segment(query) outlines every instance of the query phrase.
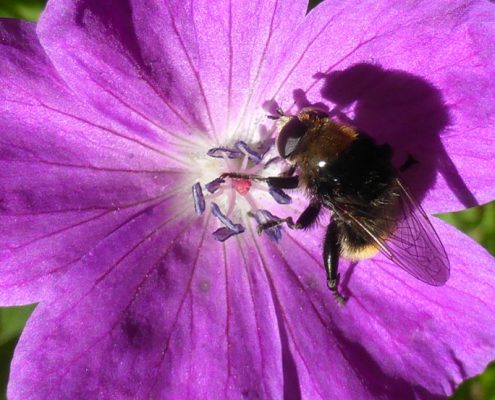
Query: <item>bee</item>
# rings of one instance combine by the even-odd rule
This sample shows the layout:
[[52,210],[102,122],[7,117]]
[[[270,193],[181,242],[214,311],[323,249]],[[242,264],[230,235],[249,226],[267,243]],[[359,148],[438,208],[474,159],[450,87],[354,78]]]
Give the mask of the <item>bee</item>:
[[[316,223],[322,208],[330,209],[332,216],[323,241],[323,262],[326,273],[327,285],[341,305],[347,300],[339,293],[339,258],[357,261],[373,257],[380,251],[397,265],[416,278],[428,284],[437,286],[442,285],[448,280],[450,272],[448,257],[439,238],[424,212],[399,178],[399,171],[392,166],[392,148],[387,144],[378,144],[368,135],[348,125],[334,120],[325,112],[311,108],[304,108],[296,116],[285,116],[280,110],[278,118],[282,124],[277,140],[278,153],[292,166],[286,175],[275,177],[243,176],[243,178],[265,181],[271,186],[281,189],[305,188],[310,203],[294,224],[291,217],[271,221],[259,226],[259,232],[285,223],[292,229],[308,229]],[[410,158],[400,170],[408,169],[413,163]]]

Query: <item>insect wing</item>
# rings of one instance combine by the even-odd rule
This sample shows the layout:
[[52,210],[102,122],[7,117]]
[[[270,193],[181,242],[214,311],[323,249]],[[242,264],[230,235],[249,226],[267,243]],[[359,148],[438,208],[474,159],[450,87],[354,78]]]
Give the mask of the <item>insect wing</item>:
[[445,284],[449,277],[450,273],[449,261],[444,248],[436,232],[430,222],[426,214],[399,180],[396,181],[400,190],[399,203],[399,212],[397,216],[397,225],[394,231],[385,238],[377,237],[373,230],[358,219],[346,212],[336,210],[341,216],[345,215],[353,220],[357,226],[373,238],[383,254],[396,264],[418,279],[431,285],[438,286]]
[[408,272],[420,280],[432,285],[439,286],[445,284],[450,275],[450,269],[448,257],[442,244],[437,234],[423,209],[416,202],[399,180],[397,180],[401,192],[399,201],[400,205],[397,227],[384,243],[385,248],[389,251],[384,253],[387,255],[392,254],[389,258]]

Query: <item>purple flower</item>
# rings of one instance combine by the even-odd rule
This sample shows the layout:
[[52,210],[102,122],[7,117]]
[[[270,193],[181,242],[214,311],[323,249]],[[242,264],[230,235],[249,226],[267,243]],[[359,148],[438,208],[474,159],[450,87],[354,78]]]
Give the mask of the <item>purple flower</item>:
[[[40,303],[27,325],[15,352],[9,386],[9,399],[148,399],[223,398],[300,399],[432,398],[447,396],[464,379],[480,372],[495,355],[495,274],[493,257],[471,239],[435,218],[431,219],[451,259],[451,277],[444,287],[431,287],[411,277],[381,255],[357,264],[342,263],[342,290],[350,301],[340,309],[326,286],[321,259],[322,228],[304,232],[284,230],[279,242],[256,234],[256,221],[247,213],[262,208],[279,217],[297,216],[307,202],[302,192],[290,191],[291,205],[277,204],[263,183],[228,179],[211,192],[202,190],[207,210],[199,218],[195,212],[191,186],[212,182],[224,172],[247,171],[267,176],[281,171],[284,163],[268,162],[274,155],[274,122],[265,116],[279,106],[289,114],[308,104],[339,110],[339,115],[393,148],[397,166],[411,153],[418,162],[403,177],[428,214],[460,209],[495,198],[495,62],[495,4],[487,0],[391,1],[326,1],[306,16],[306,2],[273,0],[250,1],[52,0],[37,25],[13,20],[0,21],[0,305]],[[229,156],[209,157],[211,149],[230,149]],[[231,237],[222,243],[211,234],[220,229]],[[222,221],[210,212],[212,202],[218,204]]]

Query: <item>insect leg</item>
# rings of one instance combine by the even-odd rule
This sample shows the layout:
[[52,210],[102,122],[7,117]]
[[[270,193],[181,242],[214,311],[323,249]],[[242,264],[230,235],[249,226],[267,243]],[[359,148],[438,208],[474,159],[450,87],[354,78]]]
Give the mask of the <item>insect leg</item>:
[[299,217],[294,227],[292,228],[299,229],[307,229],[316,222],[321,209],[321,202],[313,201],[309,205],[303,212]]
[[279,117],[285,117],[287,116],[284,112],[280,107],[277,107],[275,111],[278,114],[276,115],[267,115],[267,118],[274,120],[277,120],[281,118]]
[[334,295],[339,305],[344,305],[347,299],[340,294],[338,290],[338,285],[340,276],[338,273],[338,267],[340,254],[339,233],[338,227],[336,222],[333,218],[327,229],[324,244],[323,260],[326,272],[327,282],[328,287]]
[[225,178],[242,179],[264,182],[271,186],[282,189],[294,189],[298,187],[299,181],[299,176],[284,176],[268,177],[264,177],[256,175],[245,174],[239,173],[225,173],[220,176],[221,179]]
[[239,173],[233,173],[227,172],[229,173],[224,173],[220,175],[220,179],[229,178],[238,179],[242,179],[258,181],[266,181],[267,178],[256,175],[247,174]]
[[292,175],[290,176],[284,176],[270,177],[266,178],[266,181],[270,187],[271,186],[281,189],[294,189],[298,187],[299,183],[299,177],[297,176]]
[[289,169],[283,172],[281,176],[285,177],[289,177],[293,176],[297,168],[296,164],[292,164],[289,168]]
[[304,229],[308,228],[317,221],[317,218],[321,209],[321,202],[311,202],[307,208],[303,212],[299,217],[295,224],[292,217],[272,221],[262,224],[258,226],[258,233],[262,233],[264,230],[278,226],[286,223],[289,228],[294,229]]

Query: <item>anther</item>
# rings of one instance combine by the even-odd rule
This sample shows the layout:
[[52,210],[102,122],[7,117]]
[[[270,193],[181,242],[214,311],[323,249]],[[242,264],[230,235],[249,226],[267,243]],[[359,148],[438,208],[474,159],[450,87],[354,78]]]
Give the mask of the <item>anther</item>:
[[235,144],[236,148],[246,155],[256,164],[260,163],[262,159],[262,155],[253,149],[243,141],[240,141]]
[[226,157],[230,159],[234,159],[239,158],[241,157],[243,153],[239,150],[237,149],[232,149],[224,147],[217,147],[209,150],[208,149],[207,155],[214,158],[222,158]]
[[291,197],[285,193],[282,189],[275,187],[271,186],[269,189],[269,193],[274,199],[277,203],[285,205],[286,204],[290,204],[292,201]]
[[238,224],[236,225],[239,227],[237,231],[232,230],[226,227],[222,227],[213,232],[213,237],[218,241],[223,242],[231,237],[231,236],[239,234],[244,232],[244,228],[242,225]]
[[266,226],[268,224],[273,223],[274,226],[263,230],[267,235],[270,239],[278,243],[282,237],[282,233],[280,225],[276,224],[282,220],[269,212],[270,211],[260,209],[255,212],[249,212],[248,215],[255,218],[256,222],[258,223],[258,227]]
[[211,207],[212,214],[216,217],[227,227],[232,230],[236,230],[236,224],[226,216],[223,214],[219,207],[216,203],[212,202]]
[[205,186],[208,191],[208,192],[212,193],[216,192],[223,183],[225,183],[225,180],[221,178],[217,178],[212,181],[206,184]]
[[192,187],[192,192],[194,204],[195,211],[198,216],[203,215],[201,214],[205,211],[206,203],[205,205],[205,200],[200,183],[195,183]]
[[213,232],[213,235],[215,239],[222,242],[226,240],[233,235],[239,234],[245,231],[245,228],[240,224],[235,223],[222,213],[218,205],[214,201],[211,205],[211,210],[213,215],[218,218],[225,227],[220,228]]

